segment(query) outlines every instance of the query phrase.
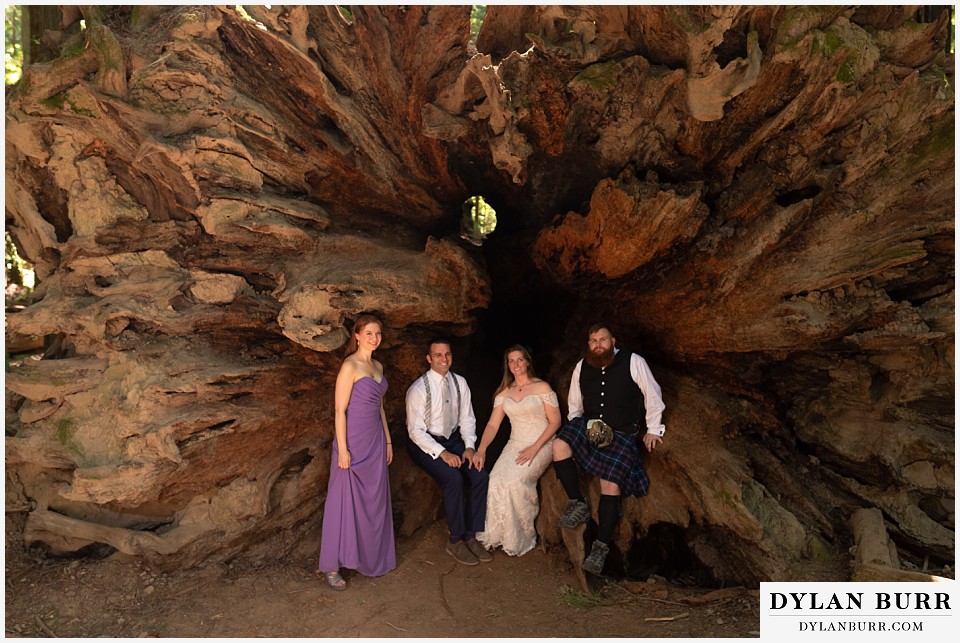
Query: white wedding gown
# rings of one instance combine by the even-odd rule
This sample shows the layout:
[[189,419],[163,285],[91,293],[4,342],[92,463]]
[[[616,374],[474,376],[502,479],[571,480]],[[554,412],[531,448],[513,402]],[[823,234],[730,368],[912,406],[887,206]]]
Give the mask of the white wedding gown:
[[518,402],[503,396],[497,396],[494,401],[494,408],[502,404],[511,424],[511,436],[490,474],[488,491],[485,530],[476,534],[476,538],[489,550],[499,546],[509,555],[520,556],[533,549],[536,543],[535,519],[539,511],[539,502],[537,492],[537,482],[552,460],[552,438],[540,448],[531,463],[520,465],[515,461],[520,451],[536,442],[548,424],[544,404],[559,407],[557,395],[552,391],[548,393],[527,395]]

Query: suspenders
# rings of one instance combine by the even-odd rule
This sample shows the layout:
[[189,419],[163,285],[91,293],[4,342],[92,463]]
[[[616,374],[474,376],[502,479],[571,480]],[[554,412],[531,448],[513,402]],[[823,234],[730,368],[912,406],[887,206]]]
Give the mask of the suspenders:
[[[425,389],[426,399],[425,403],[424,420],[425,426],[428,427],[430,423],[432,406],[432,398],[430,385],[427,375],[430,371],[426,371],[422,377]],[[455,386],[457,397],[457,419],[459,419],[459,415],[461,408],[461,390],[455,373],[450,373]],[[445,426],[442,430],[446,430]]]

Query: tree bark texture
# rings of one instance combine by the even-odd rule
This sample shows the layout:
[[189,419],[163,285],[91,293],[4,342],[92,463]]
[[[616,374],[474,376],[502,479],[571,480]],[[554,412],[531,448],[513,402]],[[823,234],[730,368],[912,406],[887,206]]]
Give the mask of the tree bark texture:
[[[280,556],[302,541],[314,548],[330,464],[335,379],[350,318],[375,309],[387,320],[382,357],[391,386],[385,404],[396,444],[405,441],[403,392],[424,367],[422,342],[438,331],[454,336],[459,371],[475,382],[499,378],[499,351],[517,340],[532,344],[539,370],[564,396],[591,322],[609,319],[620,345],[643,353],[665,391],[665,446],[646,459],[653,483],[648,498],[626,500],[615,544],[625,568],[656,546],[646,536],[667,524],[717,580],[745,583],[784,579],[816,541],[853,542],[849,518],[860,507],[876,508],[904,555],[954,563],[953,66],[943,53],[950,17],[883,7],[660,7],[490,6],[474,52],[467,6],[276,6],[102,7],[78,36],[66,32],[79,16],[64,10],[59,58],[30,66],[7,106],[6,225],[24,256],[36,264],[43,300],[8,320],[8,337],[47,336],[47,353],[8,372],[7,503],[31,506],[25,537],[59,554],[102,544],[171,567],[244,556]],[[436,518],[440,494],[399,448],[391,477],[397,526],[405,536]],[[498,229],[480,249],[459,239],[461,204],[479,193],[498,211]],[[547,545],[559,545],[563,492],[548,471],[538,529]],[[481,427],[488,399],[474,392]]]

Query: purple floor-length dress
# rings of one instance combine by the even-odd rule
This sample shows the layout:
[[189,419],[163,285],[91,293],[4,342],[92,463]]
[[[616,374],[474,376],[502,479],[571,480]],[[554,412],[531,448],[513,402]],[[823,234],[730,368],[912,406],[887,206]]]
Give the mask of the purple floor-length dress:
[[337,442],[333,442],[331,470],[323,517],[319,571],[336,571],[343,567],[356,570],[367,576],[380,576],[396,568],[396,559],[386,451],[386,440],[380,414],[381,400],[387,389],[386,377],[379,383],[367,376],[355,382],[347,409],[347,444],[352,458],[350,468],[343,471],[337,467],[339,453]]

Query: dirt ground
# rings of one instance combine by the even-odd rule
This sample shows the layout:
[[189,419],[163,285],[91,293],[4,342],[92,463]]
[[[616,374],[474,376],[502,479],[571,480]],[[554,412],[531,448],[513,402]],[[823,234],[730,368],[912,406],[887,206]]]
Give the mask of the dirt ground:
[[5,633],[7,637],[589,637],[711,637],[754,638],[759,636],[758,592],[740,588],[712,589],[671,586],[664,578],[649,582],[600,582],[595,591],[581,592],[575,575],[561,548],[547,553],[539,548],[517,559],[496,551],[492,562],[469,567],[458,564],[444,552],[445,533],[440,522],[397,544],[398,569],[381,578],[369,578],[356,574],[346,576],[350,587],[342,593],[329,590],[315,573],[316,556],[256,567],[238,562],[167,574],[152,570],[137,560],[116,555],[105,559],[46,559],[22,549],[8,514],[5,587]]

